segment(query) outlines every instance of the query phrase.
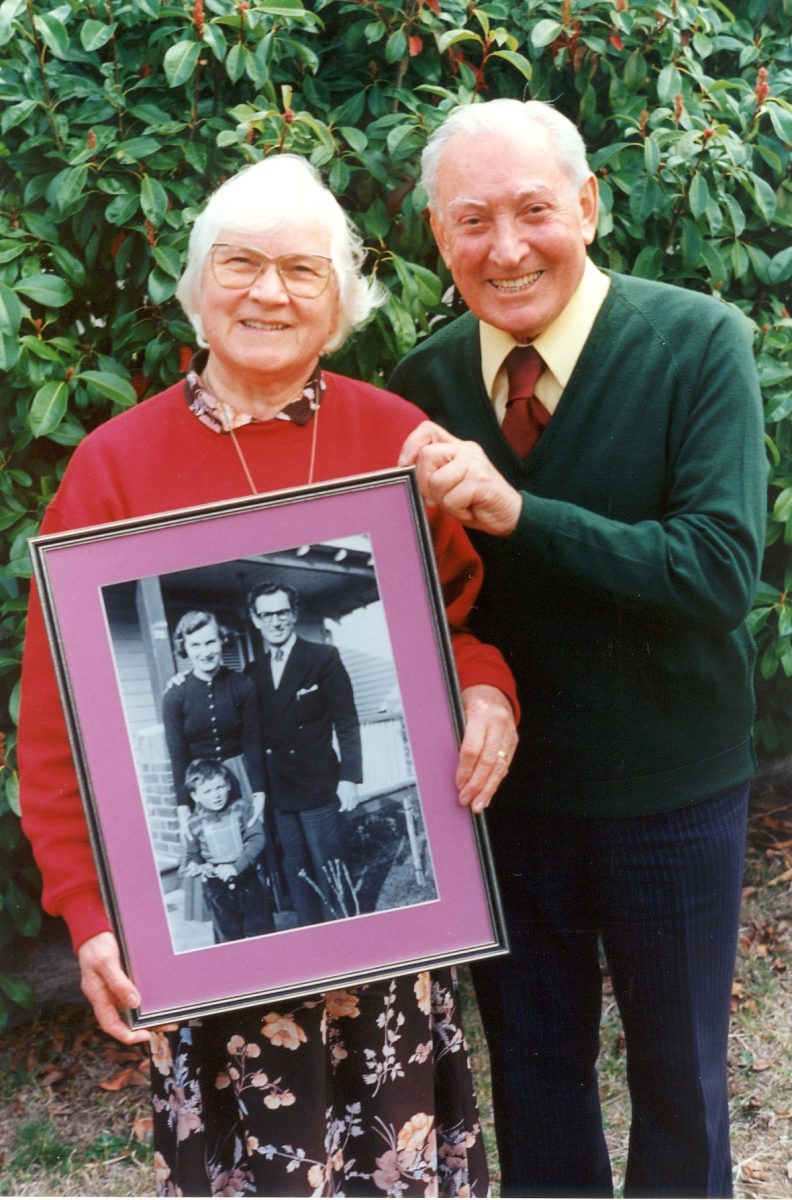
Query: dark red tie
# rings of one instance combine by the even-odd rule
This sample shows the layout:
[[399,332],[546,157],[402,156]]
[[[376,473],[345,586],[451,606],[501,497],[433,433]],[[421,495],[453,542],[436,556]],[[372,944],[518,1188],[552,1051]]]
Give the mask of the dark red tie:
[[508,355],[505,361],[509,387],[509,397],[502,427],[503,434],[519,456],[524,458],[529,454],[550,419],[550,413],[534,393],[535,386],[544,368],[543,360],[533,346],[517,346]]

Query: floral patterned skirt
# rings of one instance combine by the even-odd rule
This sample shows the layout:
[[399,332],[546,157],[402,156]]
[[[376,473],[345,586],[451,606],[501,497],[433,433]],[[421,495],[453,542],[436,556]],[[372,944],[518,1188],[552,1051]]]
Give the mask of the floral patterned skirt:
[[455,972],[444,970],[417,974],[293,1001],[276,1009],[253,1007],[187,1023],[176,1032],[154,1034],[152,1080],[157,1194],[195,1196],[488,1196],[488,1174],[469,1063],[460,1023]]

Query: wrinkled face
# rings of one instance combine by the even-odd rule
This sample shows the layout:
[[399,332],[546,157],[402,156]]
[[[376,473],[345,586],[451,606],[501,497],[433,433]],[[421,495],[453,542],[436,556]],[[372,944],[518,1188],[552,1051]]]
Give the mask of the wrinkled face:
[[222,774],[218,774],[207,779],[202,779],[193,786],[191,793],[193,801],[202,808],[211,811],[221,811],[226,805],[230,791],[228,783]]
[[222,647],[222,642],[219,628],[214,620],[184,637],[184,648],[195,675],[205,680],[211,679],[221,665]]
[[255,612],[251,615],[266,644],[275,647],[284,644],[292,634],[296,617],[291,607],[288,595],[284,592],[279,591],[269,595],[260,595],[255,602]]
[[[217,283],[208,258],[202,273],[199,313],[211,355],[212,376],[228,385],[274,392],[281,388],[298,387],[310,376],[326,343],[337,327],[340,314],[337,285],[334,275],[320,296],[312,298],[295,297],[286,290],[274,264],[270,263],[249,288],[223,288]],[[271,258],[298,254],[330,256],[330,237],[326,229],[285,225],[268,232],[223,229],[217,237],[218,242],[252,248]]]
[[440,251],[466,304],[478,318],[510,333],[520,342],[532,340],[558,316],[578,286],[584,269],[587,245],[594,239],[597,216],[597,187],[592,175],[579,191],[574,187],[558,161],[547,131],[538,125],[525,124],[493,136],[457,134],[449,141],[441,156],[436,210],[432,211],[432,225]]

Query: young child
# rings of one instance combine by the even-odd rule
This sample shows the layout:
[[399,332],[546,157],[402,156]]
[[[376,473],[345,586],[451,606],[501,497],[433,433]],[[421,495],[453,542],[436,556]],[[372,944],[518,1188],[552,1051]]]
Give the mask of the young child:
[[255,867],[266,843],[261,819],[250,824],[252,810],[248,802],[241,798],[233,799],[236,788],[235,777],[223,763],[214,759],[199,759],[191,762],[185,771],[185,787],[195,806],[187,821],[186,853],[183,874],[188,877],[201,876],[212,915],[216,942],[222,942],[269,933],[274,930],[270,899]]

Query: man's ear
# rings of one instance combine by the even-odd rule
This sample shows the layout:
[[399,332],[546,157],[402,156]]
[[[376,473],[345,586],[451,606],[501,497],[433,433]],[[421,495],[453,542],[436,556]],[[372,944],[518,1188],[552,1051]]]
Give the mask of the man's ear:
[[431,227],[438,248],[446,266],[450,269],[450,249],[444,225],[440,217],[431,207],[429,210]]
[[592,173],[587,178],[580,190],[581,222],[585,244],[589,245],[593,242],[596,235],[598,216],[599,203],[598,184],[596,176]]

